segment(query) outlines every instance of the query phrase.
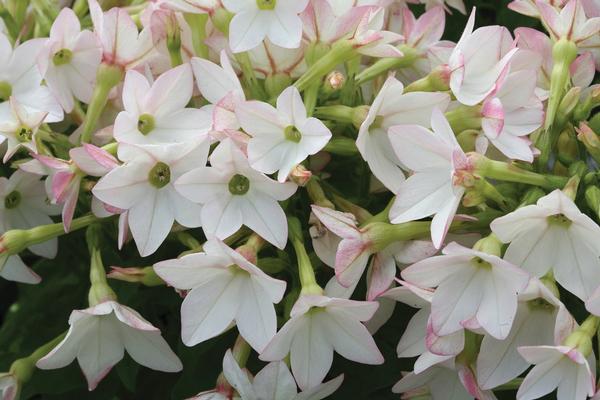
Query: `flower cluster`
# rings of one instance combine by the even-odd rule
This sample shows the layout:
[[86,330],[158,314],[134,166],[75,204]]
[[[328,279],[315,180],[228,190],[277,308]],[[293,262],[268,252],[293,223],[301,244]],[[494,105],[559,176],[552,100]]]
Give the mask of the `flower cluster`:
[[[186,347],[209,351],[218,336],[223,343],[210,370],[221,373],[209,387],[193,386],[192,399],[319,400],[344,392],[344,376],[355,364],[378,365],[396,380],[363,388],[365,398],[382,387],[404,399],[488,400],[505,391],[518,400],[537,399],[555,391],[558,400],[600,399],[595,370],[600,314],[600,83],[600,2],[596,0],[513,0],[508,8],[531,18],[531,27],[477,26],[477,11],[455,0],[174,0],[80,1],[8,1],[0,7],[0,153],[3,165],[0,186],[0,275],[5,281],[60,286],[37,267],[36,259],[60,259],[62,252],[85,253],[85,274],[74,279],[89,295],[71,304],[69,320],[52,321],[65,332],[15,361],[0,378],[2,399],[13,400],[24,394],[35,370],[62,369],[77,359],[90,390],[103,391],[102,381],[127,353],[135,363],[162,372],[199,374],[183,352]],[[447,13],[465,13],[466,24],[456,42],[442,39]],[[176,304],[163,317],[139,311],[164,300]],[[67,277],[72,266],[56,261],[52,267]],[[396,355],[385,351],[389,341],[398,342]],[[80,238],[70,250],[62,242],[70,237]],[[105,270],[106,259],[121,265]],[[410,359],[399,368],[394,357]]]

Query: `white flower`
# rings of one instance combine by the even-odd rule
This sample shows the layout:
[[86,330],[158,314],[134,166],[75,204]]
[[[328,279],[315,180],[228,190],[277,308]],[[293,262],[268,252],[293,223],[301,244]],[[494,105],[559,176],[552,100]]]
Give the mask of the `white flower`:
[[504,256],[506,260],[521,267],[537,277],[543,277],[549,270],[553,270],[556,279],[563,287],[583,300],[587,299],[600,284],[600,243],[597,239],[600,234],[600,228],[591,218],[580,212],[572,200],[559,190],[555,191],[539,199],[537,204],[523,207],[493,221],[490,226],[493,232],[505,243],[510,243]]
[[286,48],[299,48],[302,35],[302,23],[299,15],[306,7],[309,0],[222,0],[227,10],[235,14],[229,25],[229,40],[232,51],[236,53],[250,50],[257,46],[267,37],[276,45]]
[[191,98],[193,89],[193,77],[191,68],[189,64],[184,64],[165,72],[151,85],[143,75],[134,70],[127,71],[123,89],[123,98],[124,110],[117,115],[113,130],[115,139],[121,143],[129,143],[142,145],[155,144],[165,144],[189,142],[199,139],[208,132],[212,123],[212,115],[205,109],[185,108]]
[[331,131],[317,118],[307,117],[306,109],[299,92],[295,87],[287,87],[277,99],[277,109],[266,103],[255,101],[248,101],[241,104],[236,108],[236,113],[243,129],[252,136],[248,143],[248,159],[252,167],[259,171],[269,174],[278,171],[278,182],[284,182],[292,169],[310,155],[315,154],[325,146],[331,137]]
[[468,173],[470,169],[470,164],[466,156],[460,147],[453,132],[441,111],[434,109],[431,118],[432,132],[418,125],[402,125],[394,126],[389,129],[389,138],[393,148],[400,162],[414,173],[398,186],[397,196],[390,211],[390,219],[392,223],[401,223],[416,220],[435,214],[431,224],[431,237],[436,248],[440,248],[458,207],[465,190],[461,180],[463,171]]
[[517,395],[517,400],[531,400],[540,398],[558,388],[557,395],[557,400],[584,400],[595,393],[595,360],[593,353],[588,359],[576,349],[568,346],[524,346],[519,348],[519,352],[527,362],[536,366],[529,372],[520,386]]
[[34,153],[37,153],[36,135],[39,128],[47,116],[46,112],[29,111],[24,107],[12,96],[9,101],[0,103],[0,143],[6,141],[8,146],[7,150],[2,160],[5,164],[19,149],[24,148]]
[[96,78],[96,71],[102,59],[102,48],[98,39],[93,32],[86,30],[82,31],[79,20],[71,8],[63,8],[52,25],[49,38],[40,52],[37,62],[42,75],[47,85],[60,103],[66,112],[72,112],[75,98],[85,103],[90,103]]
[[20,391],[20,386],[18,380],[14,374],[8,373],[2,373],[0,376],[0,397],[3,400],[16,400],[18,395]]
[[529,278],[528,274],[496,256],[463,247],[453,242],[443,249],[443,255],[429,258],[412,265],[402,271],[403,279],[417,286],[430,288],[437,287],[432,300],[432,312],[431,319],[433,331],[437,336],[445,336],[467,327],[479,326],[495,338],[504,339],[509,334],[517,308],[517,294],[525,289]]
[[414,92],[403,94],[404,85],[391,75],[385,82],[373,102],[363,123],[361,124],[356,144],[363,158],[368,163],[372,173],[389,189],[394,193],[397,193],[401,184],[404,180],[404,175],[400,168],[402,164],[395,153],[390,142],[388,129],[395,125],[401,125],[414,124],[429,127],[432,116],[433,109],[438,108],[442,111],[446,109],[450,101],[449,95],[445,93]]
[[70,328],[65,338],[48,354],[37,362],[37,367],[43,369],[55,369],[67,366],[76,358],[87,379],[90,390],[94,390],[100,381],[124,355],[124,349],[138,363],[152,369],[168,372],[176,372],[182,370],[182,364],[162,337],[159,330],[152,325],[134,310],[113,301],[106,301],[84,310],[74,310],[69,319]]
[[203,245],[204,252],[187,255],[179,259],[163,261],[155,264],[154,268],[157,274],[171,286],[181,290],[189,290],[181,306],[182,322],[182,340],[187,346],[192,346],[219,335],[229,328],[234,320],[242,337],[259,353],[276,333],[277,321],[273,304],[280,301],[285,291],[286,283],[270,277],[257,267],[219,240],[211,239]]
[[467,391],[462,384],[452,361],[449,361],[443,364],[434,366],[418,374],[412,372],[403,377],[400,381],[395,384],[391,390],[395,393],[409,393],[413,391],[417,394],[424,394],[423,391],[417,391],[421,388],[426,387],[432,399],[457,400],[470,400],[474,398]]
[[210,167],[199,167],[183,175],[175,184],[177,191],[190,200],[202,204],[202,218],[203,228],[206,233],[215,235],[220,239],[224,239],[236,232],[242,225],[246,225],[262,237],[279,248],[284,248],[287,241],[287,224],[285,214],[278,203],[290,197],[298,187],[291,183],[279,183],[252,169],[243,153],[229,138],[220,143],[210,156]]
[[46,40],[41,38],[29,40],[13,48],[5,34],[0,31],[0,60],[4,60],[0,65],[0,103],[8,101],[11,96],[30,113],[42,112],[47,114],[44,122],[56,122],[63,120],[63,112],[62,108],[48,87],[41,84],[43,79],[36,63],[37,58]]
[[150,255],[160,246],[170,231],[174,221],[186,227],[199,227],[201,223],[201,207],[191,202],[179,194],[174,187],[175,180],[196,166],[205,164],[208,152],[208,140],[203,139],[192,143],[175,144],[168,146],[149,145],[143,147],[121,144],[118,151],[119,158],[126,163],[113,169],[100,179],[93,189],[93,195],[105,203],[122,210],[128,210],[128,223],[141,256]]
[[384,360],[373,339],[361,321],[367,321],[372,317],[378,306],[378,302],[363,302],[316,295],[301,295],[291,310],[290,319],[279,331],[261,354],[260,359],[267,361],[278,361],[290,354],[292,371],[300,389],[307,390],[315,387],[323,381],[332,364],[334,351],[350,360],[366,364],[381,364]]

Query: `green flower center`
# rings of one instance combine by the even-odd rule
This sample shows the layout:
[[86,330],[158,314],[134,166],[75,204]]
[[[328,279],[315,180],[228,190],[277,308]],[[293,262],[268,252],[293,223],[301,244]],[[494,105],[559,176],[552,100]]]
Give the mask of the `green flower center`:
[[374,129],[381,128],[383,124],[384,118],[383,116],[376,116],[376,117],[370,127],[370,128]]
[[5,81],[0,81],[0,101],[6,101],[8,100],[12,93],[12,88],[11,84]]
[[277,0],[256,0],[256,3],[259,9],[262,10],[272,10],[275,8]]
[[21,126],[15,131],[15,135],[17,140],[22,143],[27,143],[31,142],[33,134],[33,130],[30,128],[26,126]]
[[484,269],[491,269],[492,267],[492,265],[488,262],[479,257],[474,257],[471,261],[473,262],[476,267]]
[[571,225],[572,221],[567,218],[564,214],[558,214],[547,217],[548,224],[552,224],[557,225],[567,228]]
[[239,174],[235,174],[229,181],[228,186],[230,193],[234,195],[243,195],[247,193],[250,187],[250,182],[248,178],[244,176]]
[[157,188],[160,189],[170,183],[171,177],[171,173],[170,169],[168,165],[162,162],[159,162],[150,170],[148,179],[151,184],[152,185]]
[[53,60],[54,66],[58,66],[67,64],[71,61],[73,54],[71,50],[64,48],[59,50],[54,54],[52,61]]
[[149,133],[154,129],[155,125],[155,121],[153,116],[148,114],[143,114],[139,116],[139,117],[137,125],[138,129],[143,135],[147,135]]
[[302,138],[302,134],[295,128],[296,127],[291,125],[287,127],[286,127],[284,131],[284,135],[286,140],[296,143],[300,142]]
[[15,190],[10,193],[5,197],[4,204],[6,209],[13,209],[17,207],[20,204],[21,200],[21,193]]

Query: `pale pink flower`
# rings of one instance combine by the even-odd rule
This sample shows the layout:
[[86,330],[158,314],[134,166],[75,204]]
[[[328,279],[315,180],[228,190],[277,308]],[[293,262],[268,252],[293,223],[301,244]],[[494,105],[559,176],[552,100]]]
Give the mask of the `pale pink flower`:
[[284,90],[277,99],[277,109],[266,103],[257,101],[247,101],[238,105],[236,109],[236,114],[244,131],[251,135],[247,148],[248,160],[251,166],[258,171],[269,174],[278,171],[277,178],[279,182],[284,182],[294,167],[303,161],[310,155],[317,153],[325,146],[331,137],[331,131],[317,118],[307,116],[307,112],[299,92],[293,85]]
[[36,284],[41,281],[41,277],[26,265],[18,255],[8,256],[5,254],[0,254],[0,277],[10,281],[12,281],[29,284]]
[[112,368],[117,363],[124,357],[124,349],[138,363],[152,369],[167,372],[179,372],[182,368],[181,362],[162,337],[160,331],[134,310],[114,301],[105,301],[84,310],[74,310],[71,314],[69,320],[70,327],[66,336],[51,352],[37,362],[37,367],[41,369],[51,369],[62,368],[68,365],[76,358],[87,379],[89,390],[93,390]]
[[390,219],[392,223],[401,223],[415,220],[434,215],[431,225],[431,238],[436,248],[440,248],[458,207],[465,190],[462,184],[463,174],[469,174],[471,167],[464,152],[460,147],[450,126],[440,110],[434,109],[431,118],[432,131],[418,125],[402,125],[394,126],[389,129],[389,138],[398,159],[405,167],[413,171],[412,175],[399,185],[397,195],[390,212]]
[[404,174],[400,168],[403,164],[394,151],[390,138],[389,128],[396,125],[416,124],[429,128],[433,110],[437,108],[443,111],[447,108],[450,102],[450,96],[445,93],[413,92],[403,94],[404,87],[402,83],[391,75],[384,83],[369,109],[367,116],[360,127],[356,145],[362,156],[368,164],[372,173],[393,193],[397,193],[404,179]]
[[479,326],[498,340],[508,337],[517,309],[517,294],[526,288],[529,277],[527,273],[496,256],[466,248],[455,243],[451,243],[443,249],[443,255],[429,258],[412,265],[402,271],[402,278],[408,282],[421,287],[437,288],[432,299],[432,314],[431,319],[433,332],[438,336],[445,336],[471,326]]
[[182,196],[175,190],[174,183],[178,178],[196,166],[205,164],[208,153],[208,141],[204,139],[191,143],[175,144],[168,146],[149,145],[142,147],[120,144],[117,156],[126,163],[113,169],[101,178],[92,190],[93,194],[103,202],[117,208],[128,211],[128,224],[141,256],[150,255],[160,246],[169,233],[174,221],[186,227],[198,227],[202,224],[201,213],[201,206],[193,203]]
[[491,93],[494,92],[508,70],[512,58],[517,50],[509,31],[505,28],[500,26],[491,26],[483,27],[473,30],[475,19],[475,9],[473,9],[462,36],[454,48],[450,56],[448,65],[450,69],[450,87],[458,101],[466,105],[476,105]]
[[155,272],[170,285],[179,290],[188,290],[181,308],[182,322],[182,340],[188,346],[192,346],[219,335],[229,328],[234,321],[245,340],[259,353],[276,334],[277,322],[274,304],[281,300],[286,288],[286,282],[272,278],[242,256],[219,240],[211,239],[203,244],[204,252],[187,255],[178,259],[163,261],[154,265]]
[[7,150],[4,155],[3,162],[5,163],[20,149],[26,149],[34,154],[37,153],[37,131],[48,115],[46,112],[32,111],[28,109],[18,102],[16,98],[11,97],[9,101],[0,103],[0,143],[7,142]]
[[49,38],[40,52],[37,62],[41,73],[47,85],[66,112],[72,112],[75,99],[88,104],[91,99],[96,77],[96,71],[102,59],[102,49],[99,40],[93,32],[86,30],[82,31],[79,20],[71,8],[63,8],[52,25]]
[[229,11],[235,14],[229,25],[229,35],[230,47],[234,53],[250,50],[257,46],[267,37],[276,45],[286,48],[296,48],[300,46],[302,31],[302,22],[298,16],[307,6],[309,0],[259,0],[255,1],[239,0],[222,0],[225,7]]
[[600,284],[600,244],[594,239],[600,235],[600,228],[591,218],[580,212],[575,203],[560,190],[556,190],[540,199],[536,204],[523,207],[493,221],[490,226],[499,239],[505,243],[510,243],[504,256],[507,261],[519,266],[536,277],[541,277],[551,270],[560,285],[583,300],[587,299]]
[[229,138],[220,143],[210,156],[210,167],[199,167],[188,172],[176,181],[177,191],[191,201],[202,204],[202,218],[203,228],[206,233],[224,239],[234,233],[244,224],[277,247],[283,249],[287,241],[287,224],[285,214],[278,202],[289,198],[298,188],[294,183],[280,183],[273,180],[251,168],[244,154]]
[[260,360],[271,361],[283,360],[290,353],[291,368],[299,387],[304,391],[319,386],[332,366],[334,351],[347,359],[364,364],[382,364],[384,360],[372,337],[361,322],[369,320],[377,309],[377,302],[364,302],[334,298],[318,295],[301,295],[292,308],[289,319],[260,355]]
[[159,0],[161,4],[161,7],[163,7],[171,9],[185,13],[206,14],[211,14],[217,9],[221,7],[221,0]]
[[280,47],[271,43],[269,39],[265,39],[261,44],[248,52],[252,65],[257,77],[261,78],[274,77],[281,80],[283,77],[296,78],[306,71],[307,67],[305,59],[305,54],[306,46],[302,44],[299,48],[291,49]]
[[[508,8],[518,13],[532,17],[539,18],[539,9],[537,5],[539,1],[533,0],[514,0],[508,4]],[[546,3],[556,8],[560,8],[569,0],[542,0]]]
[[580,0],[569,0],[562,9],[558,10],[548,3],[541,1],[536,2],[542,21],[549,31],[553,39],[557,40],[563,38],[573,42],[577,44],[596,35],[600,32],[600,17],[588,18],[582,5]]
[[[470,400],[474,397],[470,395],[462,384],[455,368],[453,359],[444,363],[435,365],[424,371],[419,374],[412,372],[406,375],[398,382],[393,386],[392,391],[395,393],[401,393],[430,394],[432,399],[456,400]],[[426,391],[418,391],[422,388],[426,388]]]
[[193,79],[192,70],[189,64],[183,64],[161,74],[156,81],[150,84],[144,76],[135,70],[128,71],[126,75],[123,90],[123,98],[124,110],[117,115],[114,125],[113,133],[116,140],[121,143],[144,145],[181,143],[197,141],[207,134],[212,124],[212,114],[206,109],[185,108],[192,96],[193,86]]

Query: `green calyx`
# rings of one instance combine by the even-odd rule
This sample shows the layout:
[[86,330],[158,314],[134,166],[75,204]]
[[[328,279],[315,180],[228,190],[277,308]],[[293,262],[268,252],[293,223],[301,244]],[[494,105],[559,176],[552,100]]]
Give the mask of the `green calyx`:
[[229,190],[232,195],[243,195],[247,193],[250,187],[250,182],[248,178],[244,176],[239,174],[235,174],[230,180],[228,184]]
[[0,101],[6,101],[8,100],[12,93],[12,85],[9,83],[5,81],[0,81]]
[[55,66],[59,66],[67,64],[71,62],[73,54],[72,51],[66,48],[63,48],[54,53],[52,60]]
[[158,189],[160,189],[170,183],[171,177],[171,173],[170,169],[168,165],[162,162],[159,162],[150,170],[148,178],[151,184]]
[[256,0],[257,7],[261,10],[272,10],[275,8],[277,0]]
[[139,116],[139,117],[137,125],[138,130],[144,135],[148,134],[154,129],[155,125],[155,121],[153,116],[149,114],[143,114]]
[[291,125],[285,128],[284,133],[285,139],[292,142],[296,143],[300,142],[302,138],[302,134],[297,130],[295,126]]
[[15,136],[18,141],[22,143],[27,143],[31,142],[33,134],[33,130],[30,128],[26,126],[20,126],[15,132]]
[[18,191],[14,190],[5,197],[4,203],[5,209],[13,209],[19,206],[20,203],[22,198],[21,193]]

